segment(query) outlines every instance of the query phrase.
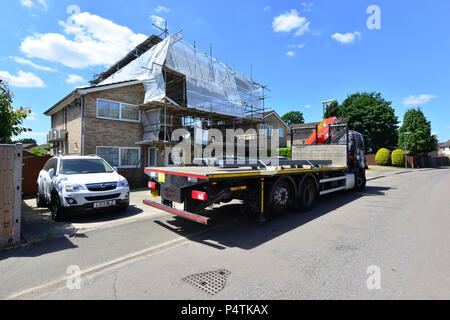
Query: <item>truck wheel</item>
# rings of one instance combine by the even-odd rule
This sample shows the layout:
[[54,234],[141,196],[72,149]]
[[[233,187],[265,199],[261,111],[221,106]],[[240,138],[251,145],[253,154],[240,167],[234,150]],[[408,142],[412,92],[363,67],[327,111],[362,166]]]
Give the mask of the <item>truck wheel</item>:
[[363,191],[366,185],[366,181],[365,172],[363,171],[358,171],[360,172],[356,173],[355,180],[355,191]]
[[311,210],[314,206],[316,202],[317,198],[317,191],[315,182],[310,178],[309,178],[307,179],[306,179],[301,187],[300,194],[299,193],[300,206],[301,210],[306,211]]
[[54,193],[55,194],[52,194],[50,207],[52,218],[55,221],[59,221],[62,219],[64,212],[64,210],[62,206],[61,205],[60,198],[58,194]]
[[39,192],[39,188],[37,185],[36,192],[36,204],[38,208],[46,207],[46,203],[45,199]]
[[284,211],[288,210],[291,204],[292,197],[292,193],[290,185],[286,180],[282,180],[277,182],[272,189],[270,198],[271,200],[271,209],[270,211],[276,214],[280,213]]

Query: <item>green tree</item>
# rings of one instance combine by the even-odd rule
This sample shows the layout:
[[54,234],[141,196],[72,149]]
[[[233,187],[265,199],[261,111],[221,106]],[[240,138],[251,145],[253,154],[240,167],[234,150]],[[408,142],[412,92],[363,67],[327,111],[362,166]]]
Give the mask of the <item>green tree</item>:
[[20,134],[23,132],[31,131],[31,129],[26,128],[22,125],[23,121],[31,112],[30,108],[26,108],[20,107],[19,109],[13,110],[12,103],[14,95],[13,94],[8,87],[7,83],[0,79],[0,143],[11,143],[11,138]]
[[24,139],[20,139],[16,141],[13,142],[18,143],[19,143],[19,142],[23,144],[37,144],[37,141],[35,139],[29,138],[22,138]]
[[303,113],[298,111],[292,111],[285,114],[281,117],[284,122],[288,125],[296,124],[300,124],[304,123]]
[[337,101],[333,102],[326,107],[324,118],[327,119],[327,118],[336,117],[340,118],[341,116],[341,108],[338,103]]
[[347,97],[341,105],[341,117],[349,124],[349,129],[357,131],[371,138],[373,149],[376,150],[383,147],[393,149],[397,146],[398,136],[397,130],[398,128],[398,119],[395,114],[395,110],[391,107],[392,102],[384,100],[379,93],[358,92]]
[[413,154],[427,153],[433,151],[437,148],[437,137],[431,134],[431,122],[427,120],[420,108],[416,109],[410,109],[405,113],[403,123],[399,131],[398,145],[401,149],[408,150]]

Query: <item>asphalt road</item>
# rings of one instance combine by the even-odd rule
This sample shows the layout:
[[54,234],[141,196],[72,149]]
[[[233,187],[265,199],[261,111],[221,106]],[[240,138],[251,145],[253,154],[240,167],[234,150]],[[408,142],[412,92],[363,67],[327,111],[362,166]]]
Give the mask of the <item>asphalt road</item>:
[[[387,175],[370,181],[363,193],[346,192],[322,198],[314,210],[307,213],[285,213],[263,224],[257,224],[252,218],[245,218],[237,223],[227,224],[240,216],[236,206],[225,207],[216,215],[222,217],[218,228],[202,235],[197,234],[205,228],[188,221],[166,217],[93,232],[79,238],[53,240],[34,247],[0,255],[0,277],[2,282],[0,297],[55,299],[398,299],[450,299],[450,293],[450,210],[448,206],[448,195],[450,191],[450,169],[438,169]],[[223,269],[230,272],[224,290],[213,296],[183,281],[186,276]],[[78,265],[86,274],[82,277],[80,289],[69,290],[65,285],[63,276],[68,265]],[[367,284],[369,266],[377,266],[380,289],[369,289]],[[96,269],[95,266],[143,249],[141,254]],[[51,280],[61,280],[51,285],[46,284]]]

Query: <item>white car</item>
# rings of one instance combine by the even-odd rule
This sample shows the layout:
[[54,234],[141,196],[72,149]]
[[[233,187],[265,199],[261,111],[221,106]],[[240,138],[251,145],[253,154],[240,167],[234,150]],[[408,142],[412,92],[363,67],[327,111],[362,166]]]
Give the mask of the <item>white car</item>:
[[37,182],[37,206],[42,207],[49,206],[54,220],[58,220],[66,213],[74,209],[78,210],[82,209],[89,210],[108,207],[117,207],[123,209],[128,208],[130,195],[129,186],[127,180],[116,172],[105,160],[97,156],[55,156],[47,161],[44,167],[40,172]]

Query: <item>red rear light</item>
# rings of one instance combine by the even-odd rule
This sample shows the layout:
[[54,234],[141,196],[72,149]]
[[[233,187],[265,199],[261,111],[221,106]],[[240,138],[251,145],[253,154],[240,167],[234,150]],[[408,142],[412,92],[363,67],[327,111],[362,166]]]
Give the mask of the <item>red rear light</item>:
[[202,201],[206,201],[208,198],[207,194],[206,192],[196,191],[192,191],[191,195],[193,199],[194,199]]
[[156,189],[156,183],[154,182],[148,182],[148,188],[152,189]]

